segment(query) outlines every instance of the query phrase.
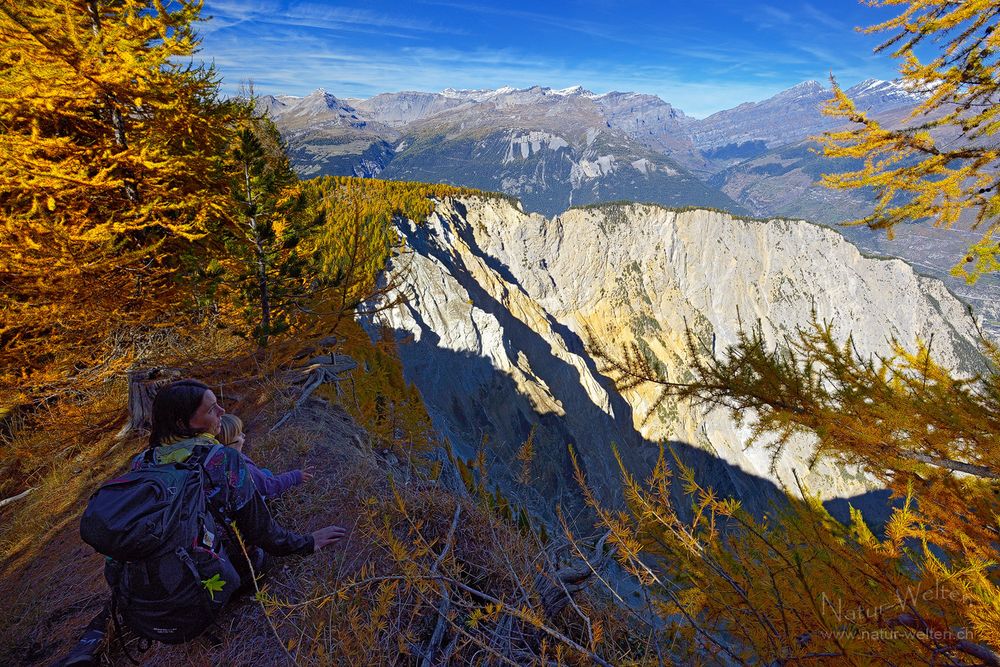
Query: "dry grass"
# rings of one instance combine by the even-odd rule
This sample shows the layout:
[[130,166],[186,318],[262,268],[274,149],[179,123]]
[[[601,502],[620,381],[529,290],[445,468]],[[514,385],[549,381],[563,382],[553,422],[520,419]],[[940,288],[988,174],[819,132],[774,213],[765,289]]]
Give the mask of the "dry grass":
[[[30,494],[0,509],[0,597],[5,603],[0,609],[0,664],[30,664],[49,662],[76,640],[79,629],[103,606],[107,591],[102,572],[103,558],[79,540],[79,519],[89,496],[102,482],[116,475],[145,444],[139,437],[115,438],[126,420],[127,381],[123,373],[102,377],[96,372],[80,378],[74,389],[37,406],[32,412],[7,417],[0,435],[0,495],[5,498],[33,488]],[[165,329],[129,338],[130,346],[105,366],[118,369],[131,362],[184,367],[178,360],[192,357],[191,350],[200,350],[202,377],[231,373],[239,341],[228,335],[205,329],[189,333]],[[210,372],[214,368],[223,369],[217,374]],[[230,354],[225,364],[218,361]]]
[[[575,611],[550,620],[539,617],[538,573],[553,569],[570,553],[545,546],[470,498],[451,493],[427,478],[428,466],[385,452],[386,434],[373,439],[350,415],[363,407],[345,396],[344,407],[319,398],[310,399],[280,430],[268,435],[268,429],[297,401],[299,388],[287,385],[279,373],[254,374],[246,365],[260,360],[244,358],[242,372],[232,364],[203,367],[198,375],[217,385],[228,409],[242,416],[248,430],[247,455],[275,472],[312,465],[317,473],[313,480],[290,491],[271,506],[280,524],[304,533],[335,522],[350,530],[340,545],[310,557],[281,559],[269,576],[258,600],[244,599],[224,613],[213,633],[182,646],[155,645],[143,657],[143,664],[167,666],[233,664],[416,664],[440,624],[438,654],[450,652],[452,664],[550,661],[561,664],[588,664],[588,659],[538,630],[545,623],[591,650],[627,657],[637,644],[618,615],[602,604],[581,601]],[[37,492],[3,511],[0,535],[4,558],[0,572],[0,594],[8,603],[0,612],[0,664],[48,664],[69,648],[106,598],[101,558],[79,540],[77,523],[87,496],[145,444],[138,440],[115,441],[114,434],[123,422],[124,386],[110,382],[105,393],[91,397],[89,405],[109,415],[97,437],[75,441],[36,473]],[[9,446],[35,452],[46,445],[46,431],[18,432]],[[109,664],[125,664],[119,643],[112,644],[106,658]],[[406,451],[410,444],[404,436],[389,451]],[[605,639],[592,642],[594,623],[604,630]],[[438,613],[444,595],[449,598],[444,620]],[[461,521],[452,523],[458,505]],[[88,414],[82,403],[77,416]],[[471,590],[500,602],[499,606]]]
[[100,608],[105,587],[101,573],[103,560],[79,540],[78,521],[87,497],[101,482],[123,466],[138,444],[133,440],[115,441],[114,434],[120,426],[121,407],[124,403],[124,383],[110,382],[92,395],[90,404],[99,418],[86,422],[87,407],[82,401],[66,402],[49,409],[32,429],[15,430],[3,443],[5,451],[23,457],[21,469],[34,492],[2,509],[0,516],[0,598],[6,602],[0,609],[0,663],[13,664],[51,658],[51,645],[73,639],[69,626],[85,625],[87,616]]

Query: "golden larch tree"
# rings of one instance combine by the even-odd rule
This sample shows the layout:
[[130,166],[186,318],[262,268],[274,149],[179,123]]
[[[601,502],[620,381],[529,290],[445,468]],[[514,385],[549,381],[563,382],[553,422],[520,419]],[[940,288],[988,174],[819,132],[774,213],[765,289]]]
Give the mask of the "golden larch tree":
[[[808,488],[789,489],[787,501],[762,517],[699,483],[696,474],[666,453],[645,482],[623,473],[628,510],[614,513],[588,497],[618,548],[619,559],[650,593],[664,625],[658,641],[661,652],[684,664],[855,665],[882,664],[1000,665],[1000,591],[996,564],[1000,510],[1000,362],[995,345],[983,340],[985,364],[979,375],[960,375],[934,361],[929,341],[893,341],[892,352],[881,357],[860,357],[846,331],[816,320],[812,325],[770,345],[759,329],[744,331],[734,345],[718,353],[689,331],[694,380],[676,383],[663,375],[637,345],[611,355],[596,340],[590,350],[620,389],[653,383],[662,389],[656,403],[673,398],[728,411],[778,456],[793,435],[806,436],[816,444],[815,455],[854,467],[886,487],[896,499],[884,524],[871,523],[852,507],[847,524],[835,520]],[[969,280],[1000,268],[1000,201],[996,138],[1000,125],[1000,36],[997,32],[1000,5],[994,1],[872,0],[874,6],[902,8],[899,15],[868,30],[892,33],[880,49],[902,59],[902,81],[927,95],[905,123],[890,127],[859,110],[837,85],[827,111],[854,124],[821,137],[827,156],[862,159],[861,169],[824,176],[825,184],[838,188],[873,187],[877,197],[875,210],[855,223],[890,230],[897,224],[925,219],[945,228],[968,216],[984,234],[954,270]]]
[[217,99],[217,83],[212,70],[189,61],[198,43],[193,31],[202,3],[189,1],[91,0],[83,2],[0,1],[0,223],[0,381],[28,396],[38,387],[59,385],[76,371],[106,362],[112,346],[124,345],[139,325],[149,324],[186,297],[175,274],[184,259],[196,264],[227,212],[220,158],[230,127],[230,107]]
[[[972,282],[982,274],[1000,270],[1000,243],[995,239],[1000,227],[1000,174],[997,169],[1000,152],[996,138],[1000,128],[1000,34],[997,30],[1000,7],[994,0],[872,0],[874,6],[903,8],[898,15],[865,31],[890,33],[890,37],[876,49],[900,59],[901,83],[926,96],[903,123],[888,125],[859,110],[834,80],[834,97],[827,105],[825,113],[851,121],[850,127],[818,137],[827,156],[862,159],[863,167],[853,171],[823,175],[823,184],[839,189],[872,188],[877,198],[873,213],[854,222],[889,231],[902,222],[929,219],[937,226],[952,227],[966,211],[983,235],[952,272]],[[923,48],[932,49],[933,55],[922,60],[918,53]]]
[[[724,498],[699,482],[694,472],[664,454],[645,484],[623,472],[628,512],[610,512],[588,495],[604,526],[612,530],[623,566],[652,592],[677,656],[688,662],[755,662],[779,664],[1000,664],[1000,595],[995,564],[1000,504],[997,482],[1000,477],[1000,377],[995,373],[996,357],[982,376],[959,377],[934,362],[925,345],[909,351],[897,343],[892,356],[864,358],[827,323],[818,322],[773,347],[759,329],[741,335],[736,344],[717,354],[689,332],[694,381],[671,383],[635,348],[617,356],[592,346],[603,370],[621,387],[652,383],[666,396],[728,411],[736,419],[753,425],[753,433],[777,458],[792,435],[804,435],[815,441],[815,455],[856,467],[889,489],[896,500],[883,527],[853,509],[847,525],[835,520],[807,488],[788,489],[788,500],[765,516],[752,516],[737,500]],[[673,492],[678,481],[685,495]]]

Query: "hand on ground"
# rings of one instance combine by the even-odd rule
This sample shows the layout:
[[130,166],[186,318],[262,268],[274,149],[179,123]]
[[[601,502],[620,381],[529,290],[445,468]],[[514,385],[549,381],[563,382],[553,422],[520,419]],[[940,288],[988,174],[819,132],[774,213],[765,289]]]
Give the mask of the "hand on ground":
[[320,529],[312,533],[314,540],[314,550],[318,551],[330,545],[334,544],[346,535],[346,529],[336,525],[332,525]]
[[307,466],[302,469],[302,478],[304,482],[309,481],[315,477],[315,466]]

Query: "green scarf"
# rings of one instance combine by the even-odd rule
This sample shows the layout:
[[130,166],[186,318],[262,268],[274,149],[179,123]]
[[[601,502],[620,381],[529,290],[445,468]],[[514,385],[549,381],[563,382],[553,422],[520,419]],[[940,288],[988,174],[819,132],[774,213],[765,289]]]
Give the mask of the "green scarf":
[[210,445],[219,444],[213,435],[206,433],[201,433],[193,437],[174,436],[165,439],[154,451],[154,463],[158,465],[173,463],[181,463],[189,458],[194,447],[198,445]]

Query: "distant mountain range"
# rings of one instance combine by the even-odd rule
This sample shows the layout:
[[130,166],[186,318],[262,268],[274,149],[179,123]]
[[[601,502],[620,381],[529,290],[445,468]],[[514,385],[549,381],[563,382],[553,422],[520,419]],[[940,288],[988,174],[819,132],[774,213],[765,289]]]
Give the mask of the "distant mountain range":
[[535,87],[523,90],[503,88],[496,90],[382,94],[366,100],[342,100],[320,90],[304,98],[276,97],[261,100],[288,140],[296,168],[304,175],[337,174],[432,182],[447,182],[516,195],[527,209],[553,216],[571,206],[620,199],[657,202],[676,206],[697,205],[747,212],[737,202],[705,182],[686,165],[707,169],[687,134],[678,130],[692,120],[655,96],[630,93],[596,95],[580,88],[561,90]]
[[[788,215],[834,222],[857,213],[858,198],[846,195],[844,205],[817,205],[811,191],[821,165],[801,143],[809,137],[835,125],[836,121],[820,113],[831,92],[816,81],[807,81],[762,102],[746,103],[699,120],[692,118],[656,96],[634,92],[595,94],[580,87],[557,90],[543,88],[385,93],[366,99],[341,99],[321,90],[304,97],[265,97],[260,101],[278,124],[289,143],[296,168],[304,175],[336,174],[461,184],[516,195],[528,210],[554,215],[573,205],[621,199],[681,206],[708,206],[757,215]],[[846,91],[862,108],[874,114],[910,109],[921,98],[896,82],[868,80]],[[761,196],[760,183],[771,194],[779,185],[784,197]]]
[[[621,200],[654,203],[675,207],[710,207],[750,216],[800,218],[831,225],[865,215],[872,208],[871,194],[863,191],[832,191],[817,184],[821,174],[856,166],[823,158],[810,138],[843,122],[821,113],[832,92],[816,81],[806,81],[763,101],[743,103],[698,120],[656,96],[634,92],[593,93],[579,86],[560,90],[542,88],[384,93],[367,99],[339,98],[320,89],[305,97],[264,97],[259,101],[280,127],[298,173],[306,177],[329,174],[457,184],[515,195],[526,209],[552,217],[575,205]],[[989,279],[971,289],[946,275],[969,242],[970,234],[929,235],[915,226],[902,230],[894,242],[866,228],[843,229],[846,236],[867,252],[903,257],[924,272],[944,279],[951,289],[979,305],[987,320],[999,320],[1000,285]],[[923,97],[899,82],[871,79],[846,90],[859,108],[891,125],[905,118]]]

